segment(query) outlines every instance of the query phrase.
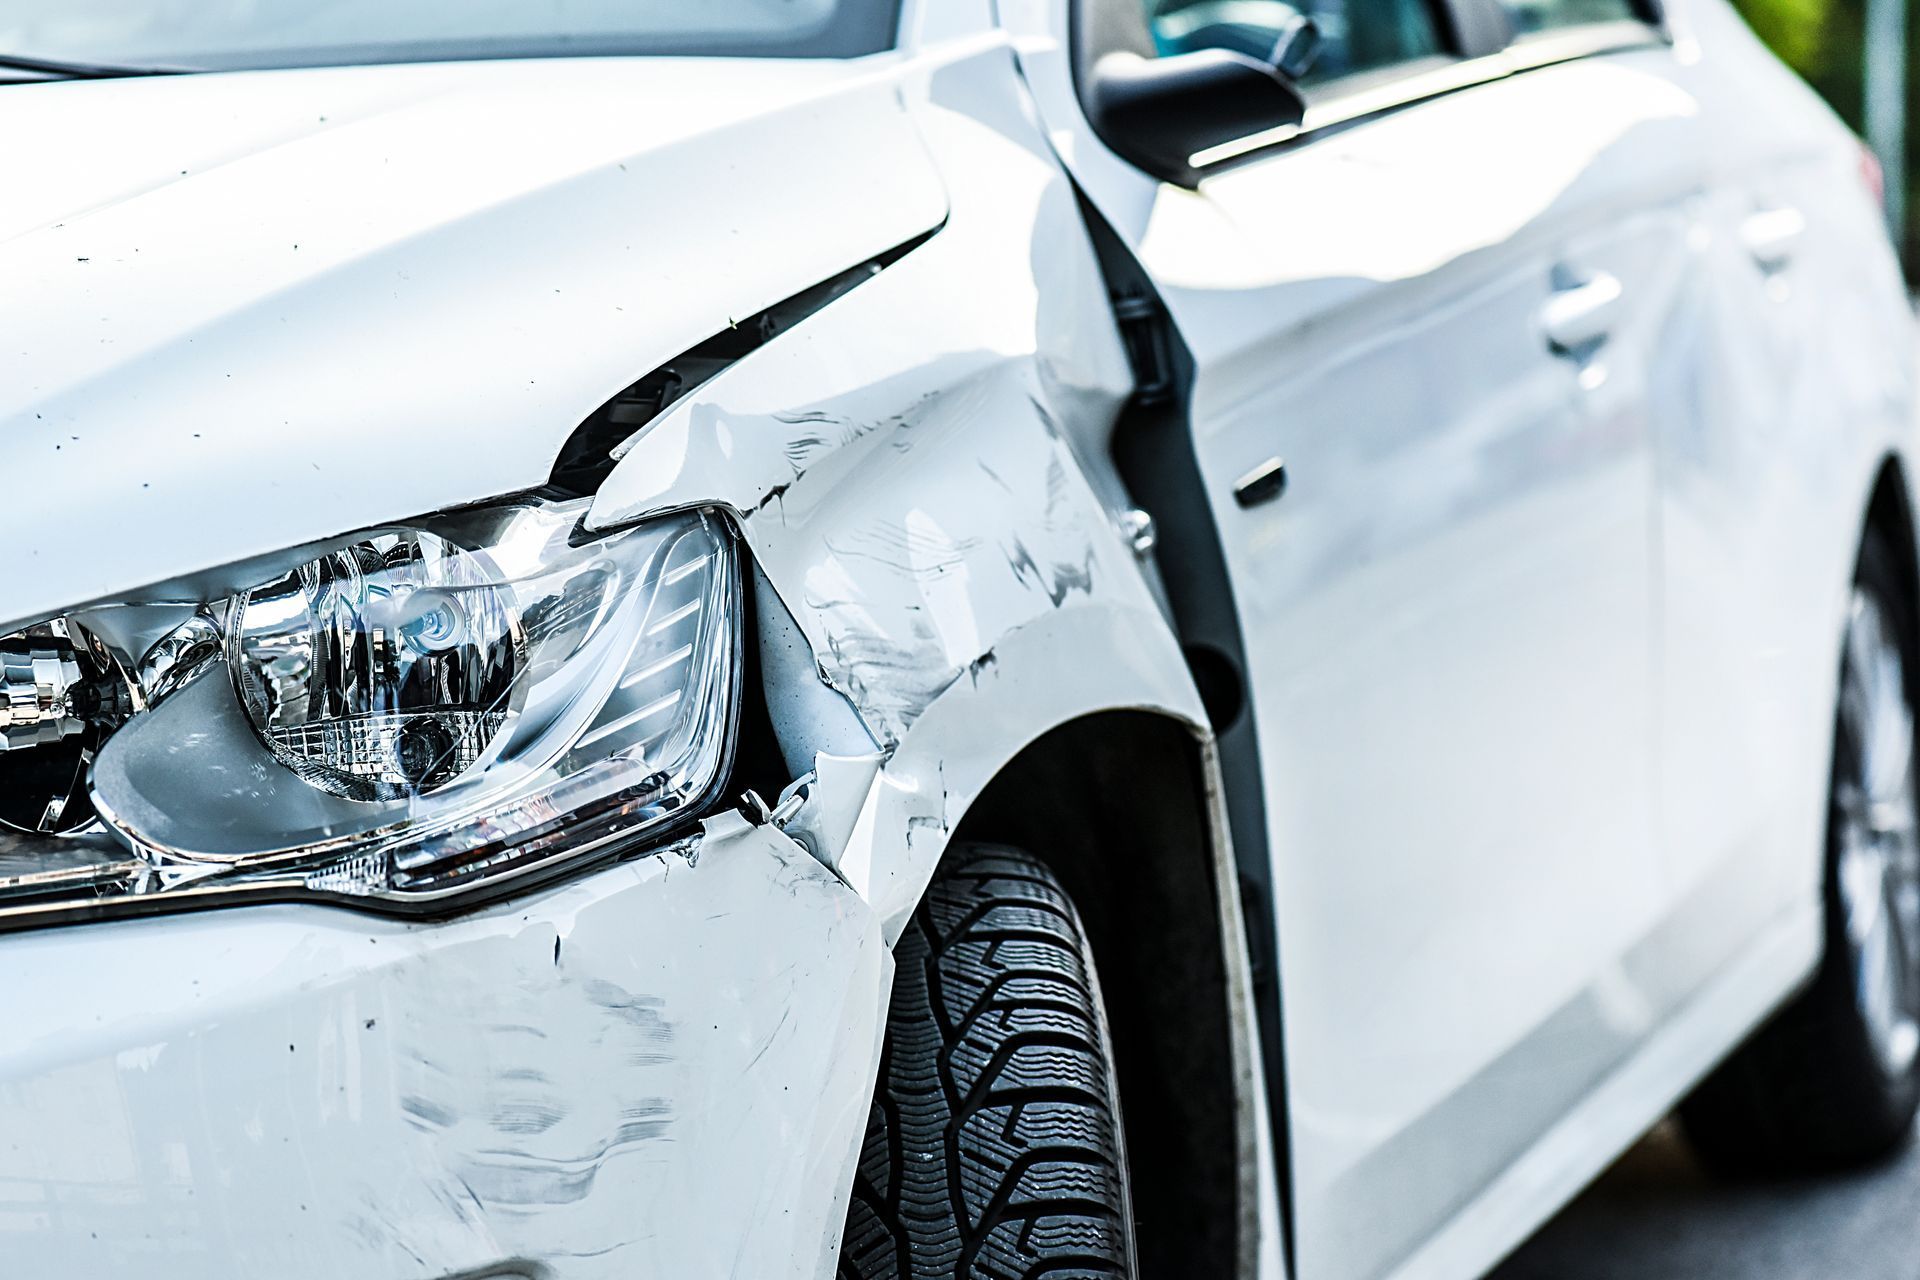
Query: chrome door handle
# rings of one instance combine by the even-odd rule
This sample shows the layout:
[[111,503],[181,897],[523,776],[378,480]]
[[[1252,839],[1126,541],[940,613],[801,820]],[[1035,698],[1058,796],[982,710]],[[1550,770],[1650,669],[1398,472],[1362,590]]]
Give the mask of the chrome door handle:
[[1557,289],[1540,311],[1540,324],[1549,344],[1557,355],[1580,355],[1604,342],[1609,335],[1617,318],[1625,294],[1619,278],[1601,271],[1579,284]]
[[1797,208],[1781,207],[1753,213],[1741,224],[1740,239],[1757,264],[1764,270],[1771,273],[1782,269],[1790,263],[1807,226],[1805,217]]

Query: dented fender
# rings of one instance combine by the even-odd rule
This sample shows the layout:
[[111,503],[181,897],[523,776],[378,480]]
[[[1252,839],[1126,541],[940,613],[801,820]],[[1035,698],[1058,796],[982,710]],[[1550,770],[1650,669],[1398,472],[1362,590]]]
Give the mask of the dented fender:
[[1133,382],[1073,191],[1021,103],[1005,46],[982,46],[937,69],[908,101],[953,199],[945,227],[893,265],[690,393],[621,446],[588,520],[604,529],[676,508],[714,505],[734,513],[756,563],[812,649],[813,667],[799,674],[842,694],[876,744],[878,769],[817,769],[808,806],[853,807],[844,791],[866,784],[853,825],[836,846],[815,849],[878,913],[891,941],[917,902],[960,814],[1020,748],[1067,720],[1114,707],[1157,709],[1201,729],[1205,719],[1173,634],[1120,522],[1127,507],[1107,451],[1111,425]]

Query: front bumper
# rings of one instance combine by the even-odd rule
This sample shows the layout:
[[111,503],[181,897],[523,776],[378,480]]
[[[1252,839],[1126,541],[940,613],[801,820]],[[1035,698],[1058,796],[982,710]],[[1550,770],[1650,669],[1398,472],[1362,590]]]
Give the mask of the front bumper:
[[255,907],[0,936],[0,1273],[141,1280],[426,1280],[447,1276],[758,1278],[831,1275],[879,1049],[892,962],[868,906],[784,835],[764,826],[686,859],[670,852],[611,867],[557,890],[447,922],[421,925],[320,907]]

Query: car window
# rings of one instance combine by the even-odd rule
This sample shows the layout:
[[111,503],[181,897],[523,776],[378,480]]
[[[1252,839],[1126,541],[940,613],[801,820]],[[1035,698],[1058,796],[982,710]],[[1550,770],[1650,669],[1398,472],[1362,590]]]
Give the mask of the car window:
[[1227,48],[1265,59],[1272,53],[1278,35],[1301,15],[1311,18],[1320,33],[1319,51],[1306,71],[1295,78],[1308,86],[1447,52],[1440,24],[1428,0],[1203,0],[1146,0],[1150,27],[1158,52],[1165,57],[1206,48]]
[[1637,20],[1642,16],[1632,0],[1500,0],[1518,36],[1575,26]]

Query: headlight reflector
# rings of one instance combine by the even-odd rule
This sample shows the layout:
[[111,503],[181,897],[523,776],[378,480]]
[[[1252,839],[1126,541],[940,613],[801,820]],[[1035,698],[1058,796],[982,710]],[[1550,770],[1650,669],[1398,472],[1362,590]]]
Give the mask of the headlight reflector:
[[519,624],[497,572],[481,559],[428,532],[382,533],[299,566],[279,579],[238,596],[230,612],[228,660],[251,722],[273,754],[301,777],[328,792],[358,800],[390,799],[435,791],[476,765],[505,729],[524,659]]

